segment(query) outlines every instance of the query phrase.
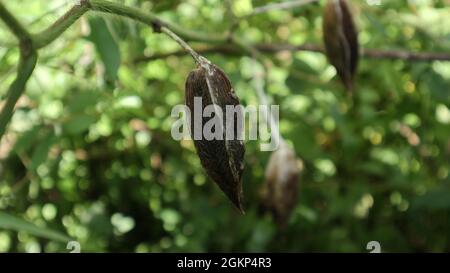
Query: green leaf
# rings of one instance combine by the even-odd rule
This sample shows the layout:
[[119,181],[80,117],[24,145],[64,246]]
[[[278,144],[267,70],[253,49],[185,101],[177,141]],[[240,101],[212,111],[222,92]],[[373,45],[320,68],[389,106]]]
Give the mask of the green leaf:
[[40,131],[44,127],[40,126],[36,126],[22,134],[14,146],[13,150],[17,153],[21,153],[26,151],[31,147],[33,146]]
[[74,135],[81,133],[89,128],[92,124],[96,122],[96,118],[92,116],[85,114],[77,116],[76,116],[72,118],[67,122],[65,123],[63,127],[65,132],[69,134]]
[[120,51],[118,46],[107,26],[107,25],[104,19],[100,17],[92,17],[88,19],[91,30],[91,35],[87,38],[92,42],[93,42],[100,57],[103,63],[105,68],[106,78],[107,81],[116,81],[118,71],[121,61]]
[[75,113],[83,112],[85,109],[90,107],[94,105],[98,102],[99,97],[99,93],[94,90],[92,91],[84,92],[76,94],[70,101],[68,108],[70,112]]
[[58,138],[55,135],[51,134],[46,138],[38,145],[33,154],[31,161],[31,169],[36,170],[41,164],[47,160],[48,156],[48,154],[51,148],[56,142]]
[[450,82],[446,81],[442,76],[432,71],[430,71],[425,79],[426,85],[428,88],[431,95],[435,100],[443,102],[450,102],[450,96],[448,91],[450,87]]
[[14,216],[1,212],[0,213],[0,228],[8,230],[13,230],[19,232],[19,231],[26,232],[32,235],[39,237],[57,241],[62,242],[67,242],[73,240],[65,234],[46,228],[40,227],[28,222]]
[[428,192],[428,193],[422,196],[415,198],[412,203],[412,207],[416,209],[432,209],[436,210],[441,209],[446,210],[450,209],[450,189],[446,188],[440,188],[440,189]]

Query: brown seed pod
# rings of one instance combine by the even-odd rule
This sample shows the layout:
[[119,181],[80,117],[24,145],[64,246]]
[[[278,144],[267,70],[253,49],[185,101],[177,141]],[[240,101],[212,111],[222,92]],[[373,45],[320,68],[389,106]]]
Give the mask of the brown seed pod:
[[358,34],[356,28],[351,11],[348,4],[347,0],[328,0],[325,7],[323,17],[323,31],[326,54],[330,63],[336,68],[338,76],[339,76],[346,87],[352,93],[354,89],[354,77],[356,72],[359,56]]
[[[185,87],[186,91],[185,96],[186,104],[189,108],[191,113],[190,120],[190,132],[199,157],[204,168],[209,176],[220,188],[240,211],[243,213],[242,198],[242,181],[241,179],[244,167],[243,161],[245,150],[243,141],[238,139],[239,132],[242,132],[243,125],[242,120],[242,114],[233,114],[234,121],[231,128],[227,128],[227,124],[226,106],[239,106],[240,103],[228,78],[222,70],[213,64],[203,64],[190,73],[187,79]],[[201,114],[206,106],[214,104],[220,107],[224,113],[222,116],[222,128],[214,128],[221,131],[224,138],[207,140],[201,133],[201,139],[197,140],[195,134],[195,130],[202,130],[206,123],[217,116],[217,111],[209,117],[202,117],[202,128],[195,128],[194,119],[194,114],[196,110],[194,102],[195,97],[202,97]],[[227,137],[226,132],[233,129],[233,137]]]
[[262,203],[263,207],[271,212],[278,226],[284,227],[286,224],[292,211],[296,206],[298,197],[299,177],[301,170],[294,152],[286,143],[282,141],[277,151],[273,152],[266,168],[265,179],[261,192]]

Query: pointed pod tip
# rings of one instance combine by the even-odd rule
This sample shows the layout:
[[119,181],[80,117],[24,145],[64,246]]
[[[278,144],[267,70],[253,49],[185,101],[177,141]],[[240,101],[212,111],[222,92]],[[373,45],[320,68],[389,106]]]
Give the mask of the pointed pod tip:
[[[241,180],[243,169],[245,149],[243,142],[226,139],[228,135],[222,140],[215,139],[211,140],[203,139],[195,140],[192,133],[196,130],[193,125],[197,122],[191,114],[191,124],[190,129],[191,137],[194,139],[194,144],[202,165],[208,175],[225,194],[239,211],[243,214],[245,213],[242,205],[242,184]],[[206,65],[201,64],[189,74],[185,86],[185,97],[186,103],[192,114],[198,110],[205,111],[206,105],[195,106],[194,99],[199,96],[209,104],[214,104],[219,106],[223,109],[227,106],[231,106],[235,107],[240,105],[239,100],[234,92],[232,85],[227,75],[218,67],[208,62]],[[223,126],[223,132],[239,132],[238,122],[234,122],[230,127],[228,120],[228,115],[224,115],[225,120],[220,120]],[[206,128],[203,124],[207,120],[203,119],[201,123],[201,133],[204,133]],[[200,107],[200,109],[194,109],[194,107]]]
[[237,207],[239,211],[242,215],[245,215],[246,214],[244,209],[242,205],[243,204],[239,204],[239,207]]
[[241,205],[243,204],[234,204],[233,202],[233,204],[242,215],[245,215],[245,211],[243,206]]
[[243,205],[241,201],[242,200],[242,196],[239,194],[237,194],[229,195],[227,193],[228,197],[235,207],[236,208],[237,208],[242,215],[245,215],[245,211],[243,207]]
[[345,86],[351,98],[354,94],[354,90],[355,90],[353,81],[347,81],[349,82],[345,82]]

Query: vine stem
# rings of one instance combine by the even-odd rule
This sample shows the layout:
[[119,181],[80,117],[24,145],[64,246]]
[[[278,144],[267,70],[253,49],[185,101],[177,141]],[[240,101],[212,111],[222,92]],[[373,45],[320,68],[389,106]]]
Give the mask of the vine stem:
[[12,117],[14,110],[14,108],[17,102],[24,90],[27,82],[33,72],[37,62],[37,53],[33,47],[31,34],[26,29],[5,7],[1,1],[0,4],[0,18],[16,37],[19,41],[20,53],[19,65],[18,66],[16,78],[10,86],[7,92],[7,98],[0,114],[0,141],[6,130],[8,124]]
[[[401,50],[389,49],[369,49],[365,48],[361,50],[361,57],[366,59],[381,60],[399,60],[411,62],[430,62],[437,61],[450,62],[450,54],[443,52],[413,52]],[[322,54],[324,53],[323,46],[316,44],[303,44],[299,45],[285,44],[248,44],[248,46],[255,48],[261,53],[266,54],[275,54],[281,52],[310,52]],[[244,55],[240,49],[242,49],[234,45],[218,45],[212,46],[204,45],[200,45],[194,48],[197,53],[202,54],[220,53],[220,54],[232,56],[240,56]],[[146,56],[142,55],[133,60],[136,63],[143,62],[147,62],[152,60],[166,58],[172,56],[181,56],[185,55],[185,51],[177,50],[171,52]]]
[[36,34],[30,34],[10,12],[9,12],[0,1],[0,17],[20,41],[21,53],[21,60],[19,65],[16,79],[10,87],[8,91],[8,98],[5,106],[0,114],[0,141],[4,134],[7,126],[13,114],[15,104],[25,89],[26,84],[34,69],[37,61],[37,50],[47,46],[55,40],[61,35],[83,15],[90,10],[112,14],[130,18],[145,24],[152,26],[155,31],[164,33],[176,42],[191,55],[196,63],[209,71],[211,63],[205,58],[196,52],[185,40],[190,40],[222,44],[228,42],[235,45],[251,55],[255,58],[262,60],[260,52],[246,42],[235,35],[215,35],[198,33],[161,20],[158,16],[151,12],[143,12],[139,9],[104,0],[78,0],[80,1],[53,24],[46,29]]
[[53,24],[46,29],[34,35],[32,35],[34,43],[35,48],[38,49],[45,47],[51,43],[55,40],[66,30],[72,25],[83,15],[89,10],[89,5],[88,1],[80,1],[80,3],[74,6]]
[[7,95],[7,100],[4,106],[0,115],[0,141],[6,130],[7,125],[12,117],[15,105],[22,94],[28,80],[31,76],[33,72],[37,62],[37,56],[36,52],[32,52],[29,54],[21,54],[21,59],[20,59],[16,78],[9,88]]
[[[269,112],[269,97],[266,93],[264,89],[265,81],[264,82],[265,74],[265,67],[259,63],[257,59],[253,58],[252,60],[253,78],[252,80],[254,88],[258,97],[259,102],[261,106],[266,106]],[[270,111],[270,115],[266,112],[263,117],[267,126],[271,131],[271,137],[273,137],[275,143],[283,144],[282,143],[286,142],[279,131],[279,125],[276,121],[272,111]],[[258,70],[258,66],[262,67],[261,71]],[[275,130],[275,133],[272,131]]]
[[6,102],[0,113],[0,140],[1,140],[12,117],[15,105],[25,89],[26,84],[33,72],[37,62],[37,50],[47,46],[55,40],[61,35],[83,15],[90,10],[112,14],[130,18],[145,24],[152,26],[155,31],[164,33],[177,42],[180,46],[191,54],[197,64],[209,68],[210,62],[192,49],[183,38],[187,40],[194,40],[212,43],[222,43],[227,40],[227,36],[208,35],[185,29],[174,24],[165,22],[153,13],[149,12],[145,13],[138,9],[121,4],[103,0],[78,0],[80,1],[53,24],[46,29],[36,34],[30,34],[26,29],[7,9],[0,1],[0,18],[18,39],[21,52],[20,57],[20,61],[17,72],[17,77],[8,89]]
[[161,19],[155,14],[148,11],[144,12],[139,9],[121,4],[103,0],[89,0],[88,3],[91,10],[107,13],[118,15],[130,18],[145,24],[155,26],[165,27],[169,29],[180,37],[185,40],[200,41],[210,43],[222,43],[226,39],[225,35],[213,35],[209,34],[201,33],[183,28],[175,24],[167,22]]
[[3,4],[4,3],[0,2],[0,19],[2,19],[6,25],[11,31],[18,39],[20,41],[24,41],[30,39],[30,35],[26,29],[25,28],[6,8]]
[[160,27],[160,31],[164,33],[176,42],[185,50],[189,53],[197,64],[203,66],[208,65],[210,64],[208,60],[199,54],[187,43],[176,34],[168,28],[164,26]]
[[263,6],[254,8],[254,10],[248,15],[244,16],[244,18],[246,18],[257,15],[263,13],[269,12],[275,10],[283,10],[290,9],[302,6],[316,2],[320,1],[318,0],[293,0],[295,1],[290,1],[277,3],[273,3]]

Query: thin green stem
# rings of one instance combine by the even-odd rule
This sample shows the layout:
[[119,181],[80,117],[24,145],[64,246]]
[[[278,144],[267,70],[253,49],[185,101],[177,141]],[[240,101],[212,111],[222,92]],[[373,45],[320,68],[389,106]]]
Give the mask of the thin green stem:
[[276,10],[286,10],[295,8],[309,4],[320,1],[318,0],[292,0],[294,1],[289,1],[277,3],[271,3],[265,6],[258,7],[254,8],[253,12],[248,15],[240,18],[242,19],[248,18],[250,17],[264,13]]
[[17,102],[24,90],[27,82],[31,75],[37,63],[37,54],[33,46],[33,42],[30,34],[14,16],[8,11],[4,5],[0,2],[0,18],[17,38],[18,38],[20,47],[20,59],[16,78],[10,86],[7,93],[7,98],[5,104],[2,109],[0,115],[0,141],[4,134],[7,126],[13,114],[14,108]]
[[263,112],[263,117],[266,123],[267,127],[271,129],[271,136],[275,143],[281,143],[286,142],[282,136],[279,131],[279,125],[277,119],[272,115],[275,114],[271,111],[269,112],[270,105],[269,102],[270,101],[269,96],[264,89],[266,73],[266,69],[264,68],[263,64],[259,63],[255,57],[252,61],[253,63],[252,68],[253,80],[252,80],[255,91],[259,100],[260,105],[267,107],[267,112]]
[[16,78],[9,88],[7,95],[7,99],[5,104],[1,111],[0,116],[0,140],[5,132],[8,124],[13,114],[14,108],[18,100],[22,94],[25,88],[27,82],[35,68],[37,61],[37,54],[34,50],[28,53],[22,51],[21,57],[18,68]]
[[37,61],[37,55],[36,50],[45,47],[55,40],[80,18],[84,14],[90,10],[118,15],[133,19],[153,27],[156,32],[163,32],[179,44],[184,49],[190,53],[198,65],[209,65],[208,61],[197,53],[187,44],[185,40],[197,41],[222,44],[227,42],[231,42],[256,58],[261,57],[259,52],[254,48],[244,41],[233,35],[214,35],[195,32],[183,28],[175,24],[165,22],[152,12],[143,12],[139,9],[108,1],[102,0],[82,0],[52,25],[43,31],[31,36],[27,31],[0,2],[0,17],[17,37],[20,41],[21,57],[16,79],[9,88],[7,101],[0,114],[0,140],[5,132],[7,125],[13,114],[14,107],[24,90],[27,82],[33,71]]
[[165,26],[173,32],[185,40],[200,41],[210,43],[222,43],[225,41],[226,37],[222,35],[218,36],[209,34],[199,33],[195,31],[187,30],[175,24],[170,23],[166,22],[153,13],[148,11],[144,12],[139,9],[121,4],[103,0],[90,0],[89,2],[92,10],[102,12],[109,13],[126,17],[136,20],[145,24],[160,27]]
[[87,1],[81,1],[80,4],[73,7],[52,25],[43,31],[34,35],[33,36],[34,44],[37,49],[43,48],[55,40],[63,33],[72,25],[84,14],[89,10],[89,5]]
[[189,53],[197,64],[201,64],[204,60],[202,58],[196,51],[192,49],[193,48],[182,39],[168,28],[164,26],[162,27],[161,28],[161,32],[165,33],[167,35],[172,39],[178,43],[181,47]]
[[257,49],[252,45],[241,38],[233,34],[232,34],[230,38],[231,42],[238,47],[249,54],[251,56],[254,58],[261,60],[262,56],[258,49]]
[[166,27],[174,33],[185,40],[198,41],[210,43],[223,43],[226,39],[226,35],[211,35],[185,29],[175,24],[166,22],[153,13],[151,12],[144,12],[137,8],[126,6],[122,4],[103,0],[85,0],[80,2],[80,5],[76,5],[57,21],[52,25],[43,31],[32,36],[36,49],[43,48],[55,40],[63,33],[84,14],[90,10],[112,14],[130,18],[139,22],[159,28]]
[[20,41],[30,40],[30,35],[28,32],[22,25],[7,9],[0,1],[0,18],[13,33],[19,40]]

